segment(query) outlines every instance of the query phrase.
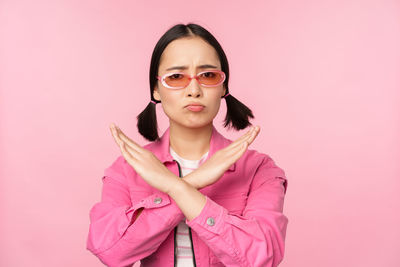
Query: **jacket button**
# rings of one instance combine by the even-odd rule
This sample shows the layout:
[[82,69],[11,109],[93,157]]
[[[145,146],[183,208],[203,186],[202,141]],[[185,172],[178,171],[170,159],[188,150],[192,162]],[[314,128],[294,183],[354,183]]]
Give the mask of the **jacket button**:
[[213,226],[215,223],[214,218],[210,217],[207,219],[207,224],[211,226]]
[[154,199],[154,203],[158,204],[162,202],[162,198],[158,197]]

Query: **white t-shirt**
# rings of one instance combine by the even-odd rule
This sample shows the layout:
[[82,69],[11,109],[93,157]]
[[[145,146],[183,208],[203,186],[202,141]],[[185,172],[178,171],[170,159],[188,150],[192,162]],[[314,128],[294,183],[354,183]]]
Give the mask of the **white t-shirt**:
[[[177,267],[193,267],[193,256],[191,243],[189,235],[189,229],[185,221],[185,217],[178,225],[176,238],[177,244]],[[200,166],[202,162],[207,158],[208,152],[203,155],[199,160],[188,160],[181,157],[170,147],[170,153],[174,159],[178,162],[181,168],[182,176],[185,176]]]

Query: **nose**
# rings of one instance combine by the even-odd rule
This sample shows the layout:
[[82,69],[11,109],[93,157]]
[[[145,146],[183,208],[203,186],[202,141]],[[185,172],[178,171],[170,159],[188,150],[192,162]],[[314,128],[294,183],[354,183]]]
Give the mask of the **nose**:
[[202,90],[200,85],[195,76],[192,76],[192,80],[191,78],[190,82],[186,88],[186,95],[189,96],[198,97],[202,94]]

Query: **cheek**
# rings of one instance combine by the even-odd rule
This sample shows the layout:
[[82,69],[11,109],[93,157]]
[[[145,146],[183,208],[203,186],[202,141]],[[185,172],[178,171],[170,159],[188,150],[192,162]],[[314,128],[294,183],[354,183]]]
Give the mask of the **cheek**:
[[179,111],[179,109],[181,109],[179,102],[176,100],[180,97],[175,96],[172,94],[167,94],[163,96],[162,104],[161,102],[165,114],[169,117],[174,117]]
[[214,102],[211,108],[212,110],[212,112],[215,116],[219,111],[221,102],[222,101],[218,100]]
[[219,109],[222,101],[225,99],[221,98],[222,93],[222,89],[218,91],[211,91],[209,96],[210,98],[210,103],[211,109],[215,111],[216,112],[218,112]]

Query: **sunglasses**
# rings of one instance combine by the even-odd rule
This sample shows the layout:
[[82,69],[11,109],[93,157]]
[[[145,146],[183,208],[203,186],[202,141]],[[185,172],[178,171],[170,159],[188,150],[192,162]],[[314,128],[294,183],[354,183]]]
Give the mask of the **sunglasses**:
[[172,73],[168,73],[162,76],[157,76],[157,79],[160,80],[163,85],[164,86],[171,89],[178,89],[185,88],[191,81],[194,77],[198,82],[199,84],[205,87],[213,87],[217,86],[221,84],[225,81],[225,72],[218,70],[208,70],[199,73],[195,76],[191,76],[188,74],[181,72]]

